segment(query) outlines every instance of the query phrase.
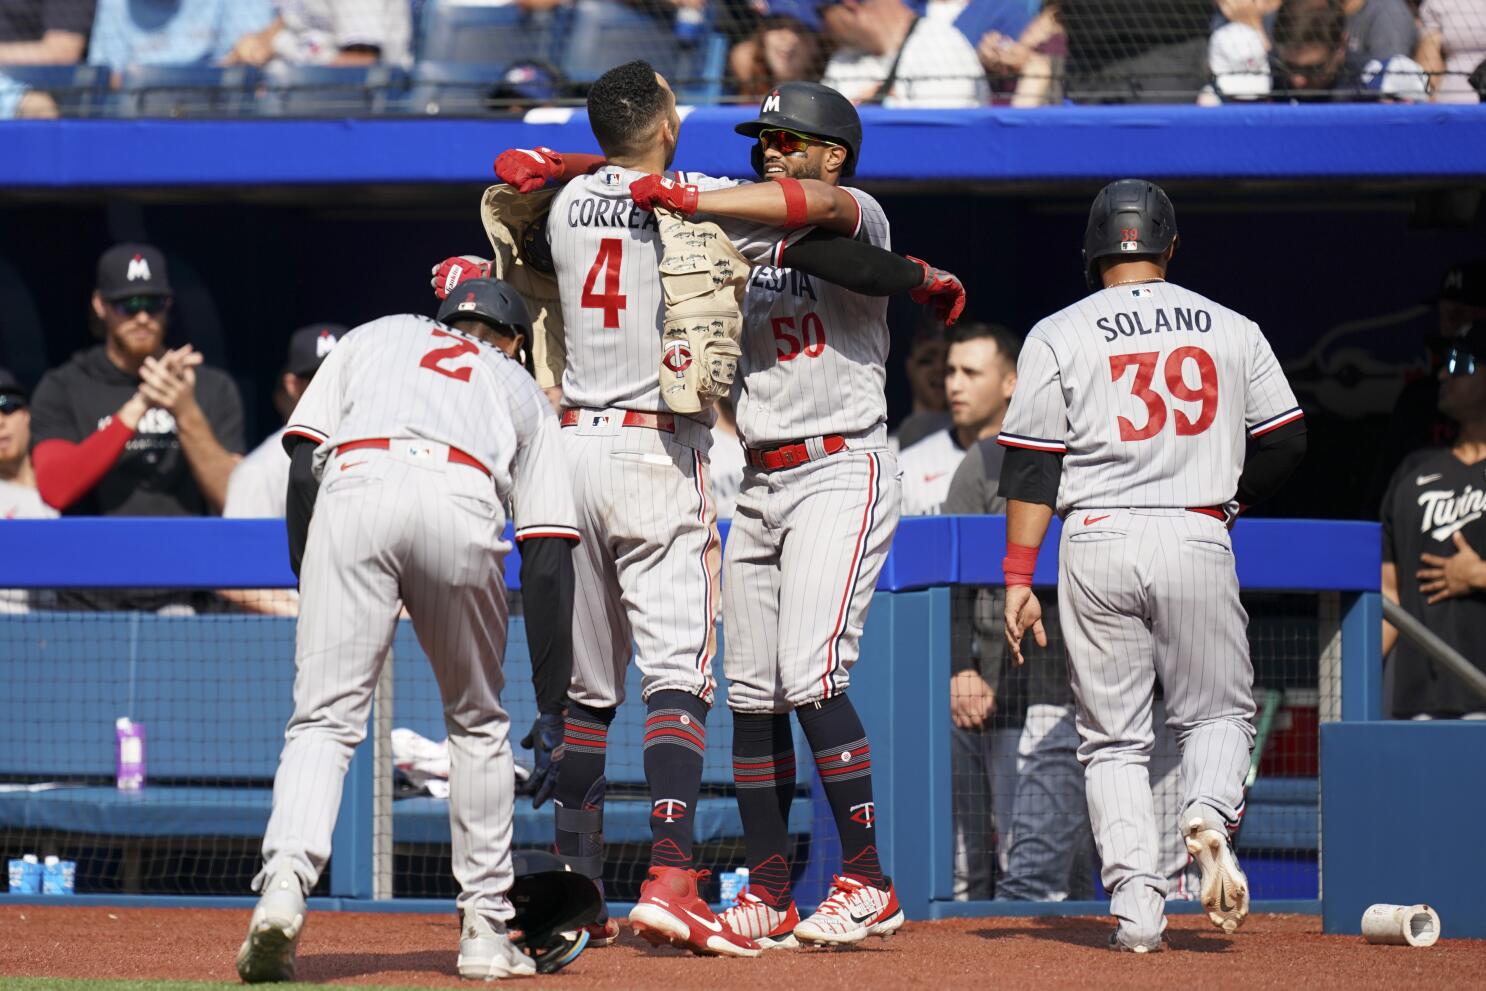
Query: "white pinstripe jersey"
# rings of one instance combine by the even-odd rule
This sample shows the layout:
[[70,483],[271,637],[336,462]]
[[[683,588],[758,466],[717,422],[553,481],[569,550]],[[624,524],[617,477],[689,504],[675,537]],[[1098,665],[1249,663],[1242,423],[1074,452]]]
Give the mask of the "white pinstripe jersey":
[[1097,508],[1220,506],[1233,498],[1245,456],[1245,431],[1256,437],[1304,415],[1267,341],[1254,321],[1184,288],[1163,281],[1107,288],[1039,322],[1028,335],[1018,363],[1016,388],[998,440],[1003,445],[1065,454],[1057,509],[1061,512]]
[[[654,215],[635,206],[629,196],[629,184],[647,173],[610,166],[569,182],[554,198],[546,230],[558,279],[565,331],[567,361],[562,384],[565,405],[593,408],[615,407],[653,412],[669,411],[660,396],[658,369],[659,344],[663,330],[664,304],[659,271],[662,248]],[[785,244],[783,231],[763,225],[699,214],[696,219],[717,222],[743,256],[754,264],[776,257]],[[710,190],[744,184],[735,180],[717,179],[694,173],[668,172],[666,176]]]
[[[744,375],[738,397],[738,431],[748,446],[763,447],[822,435],[862,433],[886,421],[885,362],[889,348],[886,297],[866,297],[796,271],[763,265],[752,270],[745,299]],[[846,189],[860,207],[854,237],[885,250],[891,247],[888,221],[878,201],[860,190]]]
[[384,317],[360,326],[344,337],[322,364],[289,419],[285,437],[306,437],[320,445],[315,461],[318,475],[335,447],[357,439],[416,438],[459,449],[489,470],[501,503],[512,505],[517,537],[577,535],[577,518],[556,419],[545,396],[524,368],[492,346],[421,315],[403,314]]

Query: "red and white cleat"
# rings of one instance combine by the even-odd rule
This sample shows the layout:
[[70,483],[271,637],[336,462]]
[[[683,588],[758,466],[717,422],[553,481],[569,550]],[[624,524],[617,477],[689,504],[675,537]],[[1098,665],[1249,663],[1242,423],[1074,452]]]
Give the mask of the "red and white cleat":
[[903,926],[905,919],[890,881],[886,890],[872,887],[850,877],[835,876],[832,893],[812,915],[795,927],[794,934],[801,943],[816,945],[845,945],[859,942],[869,936],[888,937]]
[[762,951],[755,942],[734,932],[715,915],[698,893],[698,881],[705,878],[708,872],[666,867],[651,867],[649,879],[642,886],[639,900],[629,915],[629,923],[635,935],[656,946],[668,944],[702,955],[757,957]]
[[794,929],[800,922],[797,907],[792,900],[783,911],[773,908],[751,893],[744,892],[739,897],[737,904],[721,913],[720,920],[737,934],[754,940],[762,950],[781,948],[796,948],[799,944],[794,934]]
[[589,934],[588,948],[600,948],[612,946],[617,942],[621,929],[619,922],[612,917],[601,922],[586,927]]

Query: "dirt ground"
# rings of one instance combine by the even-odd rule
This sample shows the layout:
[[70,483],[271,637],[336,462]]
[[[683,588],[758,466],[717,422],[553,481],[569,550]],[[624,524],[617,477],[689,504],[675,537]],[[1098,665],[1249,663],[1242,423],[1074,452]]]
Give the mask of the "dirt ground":
[[[1251,918],[1240,933],[1226,937],[1197,917],[1172,917],[1168,952],[1145,956],[1112,952],[1105,948],[1112,923],[1104,918],[970,919],[910,923],[896,936],[841,950],[774,951],[757,960],[704,959],[649,947],[626,933],[616,947],[588,950],[562,973],[521,983],[546,989],[643,989],[804,988],[814,991],[878,988],[983,988],[991,983],[1016,986],[1100,988],[1205,987],[1261,988],[1462,987],[1486,983],[1486,941],[1444,939],[1430,949],[1365,945],[1359,937],[1322,935],[1316,916],[1270,915]],[[6,906],[0,912],[0,976],[235,981],[233,958],[247,923],[248,910],[128,909]],[[328,913],[312,914],[299,951],[299,980],[336,984],[430,987],[469,986],[453,975],[458,935],[453,916]]]

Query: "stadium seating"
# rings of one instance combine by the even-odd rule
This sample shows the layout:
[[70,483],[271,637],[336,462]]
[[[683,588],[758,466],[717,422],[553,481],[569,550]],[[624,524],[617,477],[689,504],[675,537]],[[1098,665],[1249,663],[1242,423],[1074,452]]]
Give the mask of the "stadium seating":
[[263,91],[258,102],[260,113],[272,116],[332,116],[380,113],[388,110],[406,85],[406,74],[399,68],[384,65],[355,67],[308,65],[291,65],[274,61],[263,72]]
[[80,65],[0,65],[0,74],[34,89],[50,93],[64,116],[92,116],[98,114],[104,107],[108,90],[110,72],[106,66]]
[[124,68],[120,75],[119,114],[128,117],[192,117],[237,116],[251,111],[253,90],[259,78],[258,70],[240,67],[134,65]]
[[406,102],[408,112],[415,114],[478,114],[488,111],[490,93],[505,86],[507,70],[505,66],[422,61],[414,68],[411,91]]
[[514,4],[502,6],[468,6],[433,0],[422,12],[421,41],[417,48],[421,60],[489,65],[503,65],[519,60],[536,58],[551,61],[565,29],[567,11],[560,9],[529,14]]

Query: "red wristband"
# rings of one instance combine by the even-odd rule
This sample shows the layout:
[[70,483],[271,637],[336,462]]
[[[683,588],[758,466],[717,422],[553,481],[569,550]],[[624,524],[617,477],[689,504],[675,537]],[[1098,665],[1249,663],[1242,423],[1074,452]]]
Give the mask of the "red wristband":
[[781,188],[784,195],[786,208],[786,217],[784,225],[785,229],[796,229],[806,225],[808,216],[807,199],[799,181],[792,178],[784,178],[775,181]]
[[1039,551],[1039,547],[1023,545],[1008,541],[1007,553],[1003,560],[1003,571],[1006,586],[1031,586]]

